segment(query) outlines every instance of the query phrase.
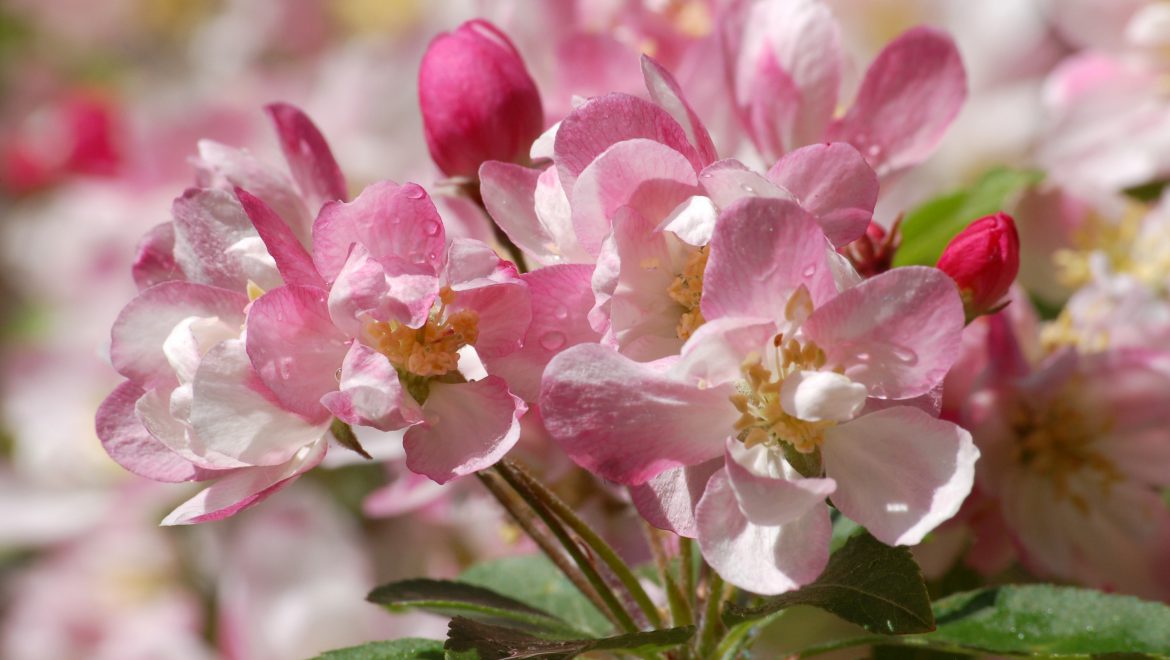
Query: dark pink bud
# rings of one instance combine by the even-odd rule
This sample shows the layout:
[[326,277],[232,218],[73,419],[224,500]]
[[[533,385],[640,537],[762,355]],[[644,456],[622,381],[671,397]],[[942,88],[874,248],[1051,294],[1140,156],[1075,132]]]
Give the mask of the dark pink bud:
[[475,177],[481,164],[489,160],[521,162],[525,159],[532,143],[543,131],[543,112],[539,93],[519,54],[506,36],[490,23],[479,19],[466,22],[453,32],[439,35],[430,44],[419,68],[419,97],[426,139],[432,158],[442,171],[449,176]]
[[977,220],[951,240],[940,257],[937,266],[955,280],[961,292],[968,320],[983,314],[995,311],[1016,277],[1019,267],[1019,240],[1014,220],[1006,213],[998,213]]

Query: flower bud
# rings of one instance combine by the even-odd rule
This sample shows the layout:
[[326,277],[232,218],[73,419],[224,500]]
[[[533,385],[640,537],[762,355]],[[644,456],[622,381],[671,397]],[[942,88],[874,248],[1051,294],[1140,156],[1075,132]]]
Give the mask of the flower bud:
[[520,162],[525,159],[532,143],[543,131],[543,112],[539,93],[519,54],[506,36],[494,26],[484,20],[471,20],[452,32],[439,35],[430,44],[419,68],[419,98],[428,148],[434,161],[447,176],[476,177],[480,164],[489,160]]
[[1013,219],[1005,213],[997,213],[975,221],[950,241],[940,257],[937,266],[955,280],[960,290],[968,322],[980,315],[997,311],[999,304],[1015,279],[1019,268],[1019,237]]

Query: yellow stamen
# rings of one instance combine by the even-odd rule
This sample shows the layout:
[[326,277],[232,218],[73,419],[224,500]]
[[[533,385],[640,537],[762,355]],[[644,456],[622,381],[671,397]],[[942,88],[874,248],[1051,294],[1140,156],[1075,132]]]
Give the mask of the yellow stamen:
[[686,340],[705,322],[700,309],[703,281],[703,274],[708,260],[708,248],[704,246],[691,254],[681,272],[673,281],[667,291],[669,297],[684,308],[675,332],[680,339]]
[[446,287],[440,294],[440,301],[427,321],[421,328],[411,328],[397,322],[377,322],[367,325],[367,333],[372,347],[385,355],[396,369],[421,377],[438,377],[454,371],[458,365],[458,351],[465,346],[473,345],[478,337],[478,315],[475,311],[466,309],[448,313],[447,307],[454,298],[454,293]]
[[778,334],[774,342],[778,348],[776,368],[774,372],[764,367],[762,359],[756,354],[750,355],[741,366],[743,377],[739,391],[729,399],[742,416],[732,426],[747,447],[763,444],[779,448],[783,442],[802,454],[811,454],[818,449],[824,438],[824,431],[836,423],[831,421],[813,422],[797,418],[784,411],[780,401],[780,391],[785,377],[797,371],[810,368],[819,369],[825,366],[826,358],[823,350],[810,341],[803,343],[795,339],[785,340]]

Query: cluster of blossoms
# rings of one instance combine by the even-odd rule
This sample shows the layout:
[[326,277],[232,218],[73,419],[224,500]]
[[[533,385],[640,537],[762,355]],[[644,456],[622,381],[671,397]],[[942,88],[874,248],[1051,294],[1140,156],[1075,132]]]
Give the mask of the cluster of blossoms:
[[[733,58],[748,132],[764,154],[780,156],[764,173],[717,154],[713,141],[670,72],[648,56],[641,61],[648,99],[616,92],[585,100],[545,133],[536,89],[508,38],[484,21],[473,21],[432,44],[419,75],[428,145],[441,169],[465,179],[523,259],[539,266],[524,274],[481,241],[450,237],[427,191],[413,183],[375,182],[353,197],[322,135],[302,112],[283,104],[267,108],[287,161],[284,171],[224,145],[201,142],[196,184],[175,201],[172,221],[150,232],[133,267],[141,294],[124,309],[113,330],[112,363],[126,379],[98,411],[98,431],[110,456],[137,474],[161,481],[209,481],[211,485],[166,517],[169,524],[217,520],[259,502],[323,460],[331,437],[368,456],[350,427],[403,432],[374,442],[403,442],[408,469],[440,483],[490,467],[516,445],[525,413],[533,417],[575,462],[605,479],[629,486],[636,507],[654,524],[698,540],[705,557],[728,581],[759,593],[781,593],[816,579],[828,559],[829,517],[826,499],[888,544],[913,544],[957,511],[971,488],[977,451],[967,430],[938,417],[942,380],[958,356],[966,304],[987,307],[1005,286],[973,296],[938,268],[864,265],[868,278],[844,254],[853,243],[867,244],[880,179],[923,160],[936,144],[964,98],[963,72],[953,44],[942,33],[918,28],[897,39],[874,61],[848,114],[833,120],[840,75],[834,60],[811,73],[801,61],[778,61],[779,51],[760,35],[743,34]],[[801,18],[816,29],[832,29],[827,9],[808,3]],[[775,98],[781,76],[797,76],[791,98]],[[744,15],[743,30],[787,19]],[[796,103],[797,110],[782,116],[769,109]]]
[[[216,141],[199,143],[195,184],[174,201],[171,221],[150,231],[138,250],[132,272],[139,291],[114,323],[109,359],[124,380],[97,411],[97,431],[108,454],[130,472],[161,482],[206,482],[206,488],[165,517],[166,525],[215,521],[255,505],[321,464],[330,448],[384,461],[401,450],[409,476],[367,502],[367,510],[405,511],[443,484],[492,469],[524,440],[544,441],[616,490],[650,525],[696,541],[705,562],[728,583],[758,595],[784,594],[817,580],[829,562],[833,512],[858,523],[885,545],[918,546],[928,535],[961,537],[968,563],[991,575],[1018,561],[1039,575],[1159,598],[1170,597],[1170,576],[1161,565],[1170,536],[1170,512],[1158,492],[1170,483],[1170,259],[1167,203],[1145,207],[1120,192],[1169,173],[1138,168],[1089,201],[1071,197],[1082,180],[1103,181],[1070,158],[1050,164],[1051,180],[1022,199],[1015,214],[1036,227],[1054,219],[1069,242],[1057,254],[1069,302],[1043,323],[1015,281],[1022,260],[1016,222],[1004,212],[975,219],[944,248],[935,265],[893,266],[899,244],[898,221],[882,215],[889,194],[934,153],[968,97],[968,77],[952,37],[930,27],[913,28],[891,41],[868,65],[849,104],[840,25],[821,1],[731,2],[720,14],[714,41],[726,80],[725,111],[738,129],[709,131],[683,85],[658,58],[642,55],[638,87],[574,98],[572,106],[551,114],[514,44],[495,25],[477,19],[435,39],[421,62],[418,90],[426,145],[446,179],[436,186],[380,181],[352,190],[322,133],[301,110],[283,103],[266,107],[286,163],[279,167]],[[1051,102],[1075,124],[1075,98],[1118,72],[1096,61],[1073,63],[1054,80]],[[490,229],[471,239],[442,197],[458,197]],[[1049,135],[1038,160],[1099,143]]]

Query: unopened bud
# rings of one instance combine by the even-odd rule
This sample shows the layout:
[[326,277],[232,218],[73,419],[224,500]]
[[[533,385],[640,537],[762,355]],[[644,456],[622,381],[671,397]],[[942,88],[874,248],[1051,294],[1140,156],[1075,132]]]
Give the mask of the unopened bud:
[[430,44],[419,68],[419,98],[427,144],[434,161],[447,176],[476,177],[480,164],[489,160],[521,162],[526,158],[532,143],[543,131],[543,112],[539,93],[518,52],[506,36],[490,23],[477,19],[465,23],[452,32],[439,35]]
[[968,321],[986,313],[992,313],[1002,307],[1000,303],[1007,293],[1019,270],[1019,240],[1014,220],[1006,213],[999,213],[976,220],[947,244],[936,266],[947,273],[958,284]]

